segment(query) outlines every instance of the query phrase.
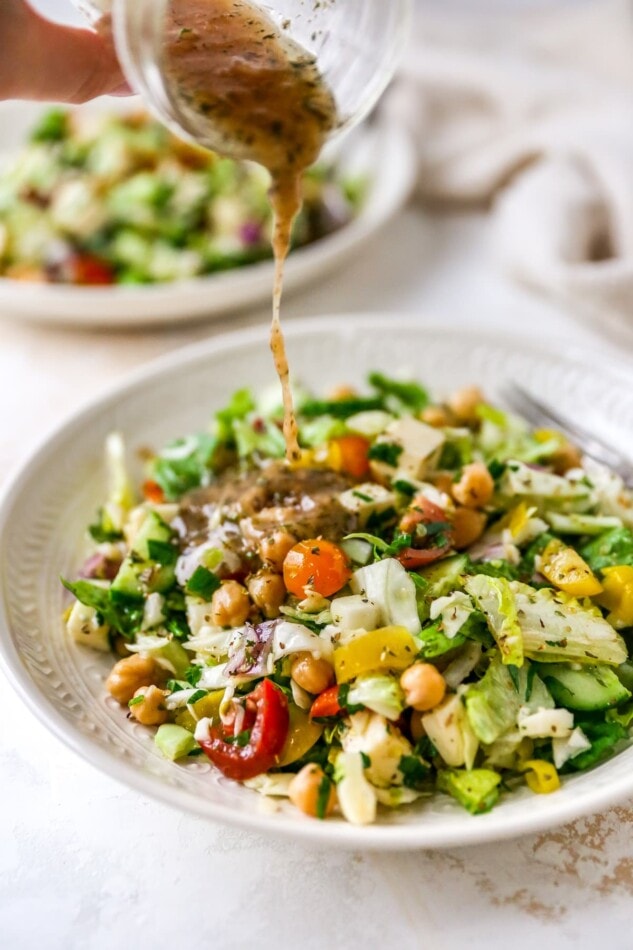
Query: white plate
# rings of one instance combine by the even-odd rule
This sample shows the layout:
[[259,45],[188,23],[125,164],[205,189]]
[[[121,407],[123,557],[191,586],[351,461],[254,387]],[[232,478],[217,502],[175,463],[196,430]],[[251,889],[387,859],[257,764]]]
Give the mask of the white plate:
[[[377,825],[359,829],[336,819],[320,822],[308,819],[285,804],[274,814],[257,794],[227,780],[199,758],[184,766],[166,762],[154,748],[151,732],[127,720],[120,707],[105,695],[103,682],[112,660],[67,641],[60,618],[64,602],[58,576],[74,575],[85,553],[81,538],[104,494],[101,460],[105,435],[115,428],[123,431],[129,446],[154,445],[204,426],[211,414],[239,384],[262,388],[274,380],[265,327],[208,340],[162,359],[71,418],[52,434],[13,479],[0,510],[0,591],[0,653],[11,682],[41,721],[80,755],[119,780],[180,809],[262,831],[283,833],[334,845],[385,849],[453,846],[502,838],[546,828],[596,810],[633,793],[633,747],[589,773],[566,778],[562,790],[546,797],[524,791],[509,795],[490,814],[472,817],[446,797],[383,814]],[[320,392],[341,381],[361,382],[369,368],[409,371],[441,393],[468,381],[483,384],[491,397],[502,380],[518,379],[572,414],[581,408],[587,424],[609,419],[611,436],[630,439],[633,429],[633,392],[624,368],[600,363],[591,354],[572,356],[540,350],[525,342],[481,333],[434,331],[404,317],[371,315],[330,317],[294,323],[287,328],[290,360],[297,377]]]
[[[81,287],[32,283],[0,278],[0,316],[34,320],[53,324],[125,328],[203,319],[270,299],[272,294],[273,264],[267,261],[203,277],[164,284],[143,286]],[[286,265],[284,290],[287,294],[342,264],[378,232],[405,203],[412,189],[416,172],[416,160],[411,140],[401,128],[392,124],[378,122],[355,130],[335,151],[342,166],[368,178],[368,192],[363,207],[356,218],[336,232],[292,253]],[[0,104],[0,162],[20,148],[44,107],[38,104],[9,102]],[[103,99],[80,108],[86,110],[125,111],[131,108],[130,100]]]

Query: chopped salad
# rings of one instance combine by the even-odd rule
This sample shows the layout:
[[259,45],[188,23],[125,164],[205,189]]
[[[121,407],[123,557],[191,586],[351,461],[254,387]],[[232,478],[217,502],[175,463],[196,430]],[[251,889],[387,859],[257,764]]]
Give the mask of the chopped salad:
[[[271,257],[271,212],[267,197],[270,179],[265,169],[251,163],[237,163],[179,140],[157,122],[140,113],[126,114],[81,113],[57,109],[46,112],[23,151],[0,171],[0,276],[21,280],[79,285],[146,284],[192,278],[246,265]],[[363,204],[364,183],[360,178],[347,176],[332,164],[320,164],[307,171],[303,184],[303,208],[294,225],[293,246],[307,245],[349,223]]]
[[76,599],[65,618],[69,635],[79,643],[114,655],[106,688],[128,716],[156,731],[155,745],[171,761],[205,755],[220,772],[269,796],[286,797],[308,816],[323,819],[335,812],[358,826],[373,822],[382,808],[396,808],[430,796],[450,795],[474,816],[523,786],[540,795],[558,790],[561,776],[590,769],[625,744],[633,717],[633,668],[628,647],[633,630],[633,501],[618,476],[585,459],[556,431],[531,430],[522,420],[489,403],[475,386],[434,402],[422,386],[374,372],[364,393],[343,386],[326,398],[295,392],[302,456],[297,465],[286,465],[278,396],[241,390],[213,418],[208,430],[177,439],[148,457],[141,501],[127,474],[122,436],[108,438],[109,493],[90,532],[95,546],[78,579],[63,581]]

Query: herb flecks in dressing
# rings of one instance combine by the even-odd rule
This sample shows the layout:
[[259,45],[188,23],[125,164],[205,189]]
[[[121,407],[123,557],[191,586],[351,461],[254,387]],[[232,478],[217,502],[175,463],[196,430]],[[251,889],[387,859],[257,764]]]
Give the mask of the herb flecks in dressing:
[[275,257],[275,276],[270,344],[282,387],[287,460],[293,462],[300,458],[286,352],[279,317],[284,262],[289,250],[292,224],[301,204],[300,187],[302,172],[316,160],[326,138],[337,122],[335,100],[320,74],[313,56],[279,28],[260,8],[245,0],[171,0],[168,9],[163,64],[169,93],[187,130],[202,144],[236,159],[254,160],[268,169],[272,179],[270,198],[274,214],[273,248]]

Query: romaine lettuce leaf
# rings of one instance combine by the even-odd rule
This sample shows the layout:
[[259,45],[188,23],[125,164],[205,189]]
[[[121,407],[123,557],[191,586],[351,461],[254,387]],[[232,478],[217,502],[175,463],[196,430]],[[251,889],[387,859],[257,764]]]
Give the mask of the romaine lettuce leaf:
[[504,663],[519,667],[523,664],[523,639],[514,598],[509,582],[504,578],[494,578],[483,575],[476,575],[465,580],[465,589],[471,595],[480,611],[484,614],[489,628],[499,648]]
[[496,656],[491,662],[485,674],[479,682],[471,685],[465,690],[464,697],[468,719],[474,732],[482,743],[490,744],[496,741],[500,736],[516,727],[519,711],[523,706],[534,711],[540,708],[550,709],[554,707],[554,703],[545,686],[528,662],[520,668],[512,667],[502,664]]
[[626,565],[633,566],[633,531],[625,526],[605,531],[579,549],[581,555],[593,571],[599,571],[607,567],[618,565]]
[[514,580],[509,584],[514,600],[523,638],[525,656],[544,662],[564,661],[588,664],[603,663],[619,667],[627,658],[627,649],[624,640],[602,616],[599,610],[589,602],[582,603],[568,595],[548,588],[538,590]]

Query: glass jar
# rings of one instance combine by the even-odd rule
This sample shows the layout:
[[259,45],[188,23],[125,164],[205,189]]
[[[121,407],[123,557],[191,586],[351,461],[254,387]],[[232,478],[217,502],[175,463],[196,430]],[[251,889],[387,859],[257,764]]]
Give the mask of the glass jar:
[[[315,56],[320,73],[335,97],[339,122],[329,137],[334,138],[364,118],[374,105],[393,75],[408,36],[412,10],[412,0],[272,0],[268,3],[257,3],[289,37]],[[178,133],[213,148],[221,147],[221,138],[215,141],[207,126],[203,132],[178,105],[162,62],[166,23],[172,0],[75,0],[75,5],[95,23],[100,20],[106,28],[110,14],[118,53],[130,84],[141,94],[150,110]]]

